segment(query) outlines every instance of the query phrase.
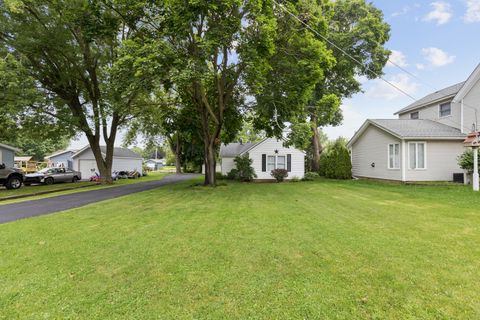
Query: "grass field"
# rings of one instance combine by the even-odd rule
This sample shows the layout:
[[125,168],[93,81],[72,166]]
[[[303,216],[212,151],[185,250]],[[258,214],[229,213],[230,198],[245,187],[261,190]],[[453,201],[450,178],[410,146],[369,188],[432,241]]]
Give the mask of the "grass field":
[[154,190],[61,213],[0,225],[0,318],[7,319],[339,319],[480,319],[480,196],[461,186],[440,187],[391,185],[358,181],[317,181],[279,184],[231,184],[213,189],[195,186],[191,182]]

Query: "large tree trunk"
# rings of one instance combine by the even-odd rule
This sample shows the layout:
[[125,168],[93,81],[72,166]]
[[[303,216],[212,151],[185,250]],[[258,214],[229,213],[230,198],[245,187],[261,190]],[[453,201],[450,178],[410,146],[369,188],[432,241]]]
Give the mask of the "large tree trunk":
[[205,174],[204,185],[207,186],[215,186],[216,184],[216,155],[215,148],[213,144],[214,143],[206,143],[205,150]]
[[320,135],[317,124],[316,117],[312,116],[311,118],[312,132],[312,151],[311,170],[314,172],[318,172],[320,168],[320,157],[322,150],[321,142],[320,141]]
[[[107,146],[106,154],[106,158],[103,158],[102,152],[100,146],[99,140],[94,137],[88,139],[92,152],[94,155],[99,172],[100,176],[100,183],[105,184],[109,184],[113,183],[112,175],[113,153],[113,145]],[[85,178],[90,178],[88,177],[82,177]]]

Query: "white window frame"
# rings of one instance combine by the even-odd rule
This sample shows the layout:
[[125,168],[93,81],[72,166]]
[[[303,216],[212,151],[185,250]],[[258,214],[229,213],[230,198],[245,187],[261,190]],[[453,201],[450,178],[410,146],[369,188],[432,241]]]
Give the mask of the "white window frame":
[[[443,103],[439,104],[438,111],[439,109],[439,118],[443,118],[450,117],[452,114],[452,106],[451,102],[445,102],[447,103]],[[448,115],[446,115],[442,116],[441,111],[442,104],[443,105],[449,105],[450,109],[450,111]]]
[[[427,170],[427,142],[425,141],[414,141],[412,142],[408,142],[408,166],[409,170],[421,171],[426,170]],[[418,167],[418,144],[423,144],[424,146],[424,168],[420,168],[416,167],[417,168],[412,168],[411,164],[410,149],[410,145],[415,145],[415,158],[416,164]]]
[[[271,171],[276,169],[277,164],[277,160],[275,155],[267,155],[267,172],[271,172]],[[273,169],[270,169],[269,166],[270,165],[269,158],[272,157],[273,157],[274,161],[273,164]]]
[[[401,168],[401,163],[400,165],[401,157],[401,152],[400,143],[389,143],[387,146],[387,168],[390,170],[400,170]],[[397,161],[398,167],[395,167],[395,148],[396,144],[398,147],[398,163]],[[390,146],[393,146],[393,167],[390,166]]]
[[282,169],[288,170],[287,157],[287,155],[281,155],[283,154],[276,155],[278,154],[272,155],[268,155],[267,153],[267,172],[268,172],[272,171],[268,169],[268,159],[269,157],[273,157],[274,159],[274,169],[271,170],[278,169],[278,157],[283,157],[284,159],[284,168]]
[[[413,111],[415,112],[411,112],[410,115],[410,119],[419,119],[419,111]],[[412,116],[413,114],[417,114],[417,118],[413,118]]]

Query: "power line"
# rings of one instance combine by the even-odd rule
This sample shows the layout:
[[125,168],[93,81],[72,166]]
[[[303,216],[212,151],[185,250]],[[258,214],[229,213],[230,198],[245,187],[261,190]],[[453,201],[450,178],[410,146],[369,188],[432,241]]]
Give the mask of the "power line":
[[389,81],[379,74],[373,71],[367,66],[366,66],[360,61],[353,56],[337,45],[332,41],[314,29],[308,24],[287,9],[284,5],[280,3],[275,0],[273,2],[298,21],[311,31],[338,50],[344,55],[348,57],[353,61],[363,68],[364,70],[369,72],[385,82],[406,96],[415,101],[417,101],[417,99],[390,81]]

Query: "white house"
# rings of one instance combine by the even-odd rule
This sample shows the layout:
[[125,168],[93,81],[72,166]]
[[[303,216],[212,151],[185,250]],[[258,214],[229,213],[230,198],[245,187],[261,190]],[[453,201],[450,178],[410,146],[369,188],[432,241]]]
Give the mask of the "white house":
[[73,169],[73,161],[72,156],[79,150],[64,150],[55,153],[44,158],[48,161],[49,166],[54,167],[62,167],[66,168]]
[[0,143],[0,164],[4,164],[9,167],[14,167],[14,162],[15,152],[21,151],[20,150],[14,147]]
[[304,178],[305,168],[305,152],[292,147],[284,147],[283,141],[272,138],[266,138],[259,142],[253,143],[231,143],[226,145],[222,145],[220,149],[221,163],[221,173],[224,175],[228,174],[235,166],[234,157],[247,154],[253,160],[252,165],[257,176],[257,180],[271,180],[275,179],[270,174],[273,169],[286,169],[288,172],[288,179],[295,177],[300,178]]
[[[114,149],[112,169],[114,171],[133,171],[135,170],[141,174],[143,173],[142,169],[143,159],[141,156],[127,148],[123,148],[115,147]],[[97,173],[99,173],[93,153],[89,145],[72,154],[73,170],[80,171],[83,179],[87,179]],[[101,145],[102,156],[106,157],[106,147]]]
[[149,159],[145,161],[145,165],[149,168],[154,171],[161,170],[159,169],[163,168],[165,161],[165,159]]
[[457,158],[464,152],[463,141],[468,133],[478,126],[478,115],[480,115],[480,64],[465,82],[459,83],[428,95],[395,113],[399,119],[368,119],[355,134],[348,143],[352,156],[352,174],[356,177],[360,177],[404,181],[450,181],[458,178],[462,179],[463,171],[458,164]]

